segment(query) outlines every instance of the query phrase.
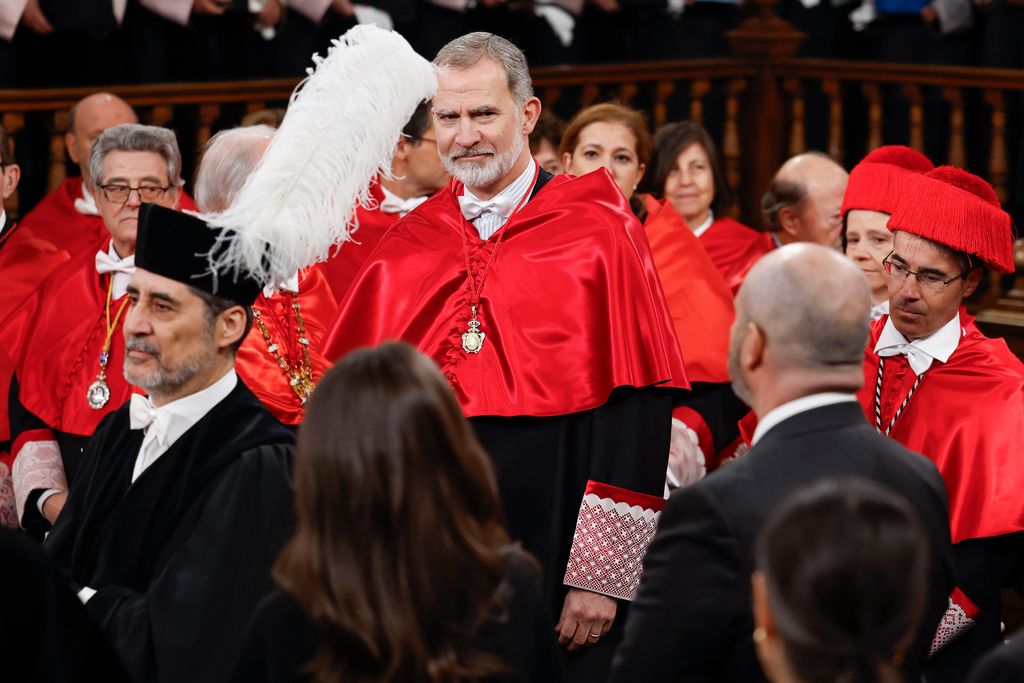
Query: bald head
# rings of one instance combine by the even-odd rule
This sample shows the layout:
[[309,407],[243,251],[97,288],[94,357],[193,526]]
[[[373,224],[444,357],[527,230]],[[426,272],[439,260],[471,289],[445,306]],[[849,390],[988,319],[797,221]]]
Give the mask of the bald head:
[[65,137],[65,143],[70,159],[80,167],[83,178],[88,185],[90,180],[89,175],[88,162],[92,145],[96,138],[104,131],[115,126],[127,123],[138,123],[138,119],[133,109],[121,98],[109,93],[94,93],[82,99],[70,109],[69,130]]
[[828,156],[817,152],[808,152],[791,158],[780,167],[762,201],[763,216],[768,229],[776,233],[780,241],[786,244],[796,242],[809,242],[830,246],[838,246],[841,223],[841,208],[848,178],[846,171]]
[[748,274],[737,297],[737,318],[752,323],[763,331],[767,348],[778,368],[797,368],[815,371],[855,367],[860,368],[869,327],[870,292],[862,274],[854,264],[836,251],[816,245],[798,244],[783,247],[762,258]]
[[195,181],[195,201],[201,212],[208,213],[220,212],[229,208],[246,181],[258,165],[276,131],[268,125],[256,125],[225,130],[211,138],[204,150]]

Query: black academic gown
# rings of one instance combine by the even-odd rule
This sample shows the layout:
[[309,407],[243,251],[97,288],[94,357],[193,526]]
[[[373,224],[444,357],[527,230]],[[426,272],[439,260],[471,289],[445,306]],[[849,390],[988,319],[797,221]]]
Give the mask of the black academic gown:
[[[568,588],[563,583],[579,511],[588,479],[660,497],[664,491],[673,401],[679,392],[655,387],[639,388],[624,387],[616,390],[605,404],[589,411],[549,417],[477,417],[469,419],[494,465],[508,529],[512,537],[522,542],[524,548],[540,560],[543,569],[544,595],[555,621],[559,618]],[[589,645],[573,653],[566,653],[566,680],[599,683],[607,679],[616,645],[620,641],[630,602],[618,600],[617,616],[610,631],[595,645]],[[557,636],[550,625],[547,629],[553,639]]]
[[[500,617],[485,624],[475,639],[480,650],[499,659],[507,668],[507,672],[487,678],[485,683],[559,683],[562,679],[562,664],[557,645],[548,635],[550,616],[540,593],[535,563],[520,552],[511,552],[507,563],[505,584],[500,590],[507,598]],[[315,623],[298,603],[286,594],[275,592],[263,601],[246,630],[239,656],[229,681],[233,683],[294,683],[313,680],[309,675],[300,675],[299,669],[312,659],[316,648],[317,634]]]
[[129,679],[109,644],[51,561],[33,540],[21,532],[0,528],[0,584],[4,589],[0,602],[0,680],[21,683],[128,683]]
[[141,430],[130,430],[128,403],[106,418],[89,443],[65,507],[45,545],[76,586],[98,591],[85,605],[115,647],[132,677],[139,682],[183,682],[222,681],[235,651],[239,634],[259,600],[273,588],[268,570],[294,526],[290,473],[292,433],[264,408],[242,381],[132,483],[132,470],[144,436]]
[[875,432],[855,402],[819,407],[790,417],[767,431],[744,458],[725,466],[703,480],[674,492],[664,509],[657,532],[646,557],[643,578],[626,627],[625,639],[616,655],[612,682],[665,681],[754,683],[766,680],[757,659],[752,638],[751,577],[755,539],[766,518],[793,492],[826,478],[858,477],[870,480],[905,496],[919,514],[928,535],[932,559],[923,620],[903,666],[907,682],[919,679],[938,622],[944,613],[954,581],[945,486],[933,463]]

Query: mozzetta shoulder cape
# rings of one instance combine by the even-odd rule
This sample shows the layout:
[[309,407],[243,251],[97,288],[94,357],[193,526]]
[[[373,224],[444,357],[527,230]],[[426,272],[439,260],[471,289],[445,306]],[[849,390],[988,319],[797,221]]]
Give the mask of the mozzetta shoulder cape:
[[[909,449],[924,454],[936,464],[947,488],[953,542],[1024,531],[1024,464],[1019,455],[1020,441],[1024,431],[1024,366],[1009,350],[1003,340],[986,338],[972,325],[964,325],[958,347],[946,363],[934,361],[889,435]],[[881,419],[887,427],[916,379],[904,356],[886,358],[881,394]],[[865,381],[858,397],[869,423],[874,424],[874,399],[879,357],[872,351],[888,317],[874,321],[865,353],[864,373]]]
[[463,217],[457,199],[463,188],[456,180],[390,229],[363,267],[340,304],[338,317],[325,345],[325,356],[335,360],[354,348],[391,339],[404,339],[431,357],[447,376],[467,416],[548,416],[584,411],[604,404],[615,387],[659,385],[688,388],[679,347],[643,229],[607,172],[595,172],[583,177],[555,176],[509,221],[483,288],[478,316],[486,340],[479,355],[464,353],[460,336],[468,329],[470,290],[466,261],[476,273],[483,271],[498,236],[485,243]]

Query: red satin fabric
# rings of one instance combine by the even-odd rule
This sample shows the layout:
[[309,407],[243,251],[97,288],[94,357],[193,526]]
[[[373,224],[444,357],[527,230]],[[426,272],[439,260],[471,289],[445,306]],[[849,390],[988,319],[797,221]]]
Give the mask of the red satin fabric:
[[726,216],[715,220],[706,232],[701,235],[699,239],[708,256],[722,275],[734,295],[737,292],[747,273],[757,260],[774,248],[770,234],[758,232]]
[[[18,375],[20,399],[23,405],[52,429],[82,436],[91,435],[101,419],[127,401],[133,389],[123,378],[124,347],[123,326],[125,314],[121,315],[112,339],[106,381],[110,389],[110,400],[102,410],[93,410],[86,401],[86,391],[100,373],[99,358],[105,337],[105,307],[109,277],[96,274],[94,251],[81,254],[59,267],[4,323],[0,345],[11,361]],[[111,303],[112,318],[127,299],[123,297]],[[97,246],[104,250],[108,245],[101,243]]]
[[469,239],[473,271],[482,271],[496,237],[485,243],[462,215],[456,198],[463,190],[456,180],[394,226],[382,240],[339,305],[339,313],[325,347],[325,356],[335,360],[354,348],[391,339],[405,339],[435,360],[449,380],[467,416],[560,415],[601,406],[615,387],[659,385],[688,388],[679,347],[643,229],[606,170],[581,177],[556,176],[506,224],[504,237],[486,279],[478,315],[486,339],[480,354],[465,354],[460,345],[470,317],[469,290],[463,240]]
[[730,327],[734,318],[733,297],[729,287],[683,219],[670,202],[646,196],[644,200],[649,214],[644,227],[686,365],[687,376],[690,381],[716,383],[730,381],[727,366]]
[[[1001,339],[988,339],[972,326],[963,325],[964,335],[947,363],[933,362],[890,435],[907,448],[929,457],[941,472],[947,489],[953,542],[995,536],[1024,530],[1024,461],[1020,456],[1020,439],[1024,432],[1024,367]],[[886,358],[881,396],[881,414],[884,431],[916,379],[904,356]],[[858,395],[868,421],[874,425],[874,397],[878,359],[873,349],[888,317],[875,321],[865,353],[864,373],[865,383]]]
[[[300,424],[304,413],[304,406],[289,385],[288,380],[269,352],[261,332],[255,324],[238,352],[235,365],[238,375],[268,409],[283,423],[293,425]],[[310,345],[309,354],[313,370],[313,379],[316,383],[331,365],[322,354],[322,344],[336,309],[336,302],[324,276],[317,268],[310,268],[300,276],[298,300]],[[273,341],[278,344],[280,353],[293,365],[303,357],[296,330],[291,294],[279,293],[268,299],[261,293],[253,307],[259,310]]]
[[385,213],[378,207],[385,198],[378,182],[374,181],[370,187],[370,194],[376,203],[373,209],[358,207],[356,215],[358,229],[352,235],[353,241],[344,243],[340,247],[326,262],[318,264],[317,268],[323,273],[335,299],[340,301],[363,264],[372,252],[386,231],[399,220],[400,215],[396,213]]

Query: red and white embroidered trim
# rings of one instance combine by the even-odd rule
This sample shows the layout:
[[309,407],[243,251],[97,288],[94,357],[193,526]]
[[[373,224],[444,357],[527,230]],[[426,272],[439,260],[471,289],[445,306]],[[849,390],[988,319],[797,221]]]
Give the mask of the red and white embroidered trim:
[[981,612],[966,595],[957,588],[953,592],[949,600],[949,605],[938,627],[930,649],[929,656],[933,656],[975,624],[974,618]]
[[18,520],[24,519],[25,507],[29,493],[35,489],[67,491],[68,489],[61,453],[57,441],[28,441],[16,452],[11,474],[13,483]]
[[8,465],[4,462],[0,462],[0,527],[15,528],[21,527],[18,520],[13,484],[10,475]]
[[590,481],[581,504],[569,560],[564,579],[566,585],[626,600],[633,600],[636,596],[643,568],[643,559],[656,531],[659,517],[665,502],[662,498]]

